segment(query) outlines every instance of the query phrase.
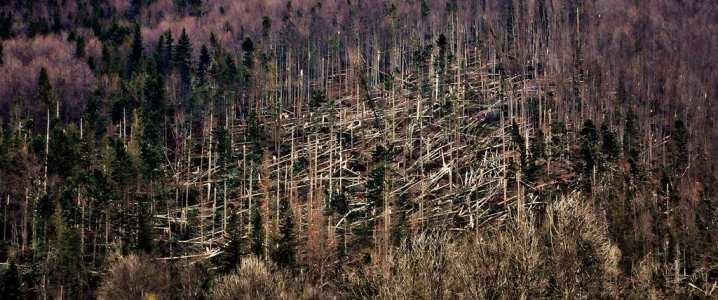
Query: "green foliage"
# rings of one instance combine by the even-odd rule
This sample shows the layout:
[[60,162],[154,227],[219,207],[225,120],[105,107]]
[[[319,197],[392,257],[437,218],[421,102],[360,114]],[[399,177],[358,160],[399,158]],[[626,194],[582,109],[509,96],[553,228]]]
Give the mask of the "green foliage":
[[49,81],[48,70],[42,67],[39,74],[38,81],[38,97],[40,101],[48,107],[53,103],[52,87]]
[[145,82],[144,93],[145,98],[142,104],[142,134],[140,144],[141,155],[144,165],[144,175],[148,178],[152,178],[158,175],[161,171],[160,167],[165,160],[163,151],[164,147],[166,105],[164,86],[164,81],[161,75],[156,72],[150,72],[149,76]]
[[85,280],[83,264],[81,256],[80,241],[80,237],[78,233],[75,229],[68,226],[61,216],[57,217],[56,227],[58,231],[56,242],[57,261],[55,265],[56,269],[55,275],[60,285],[63,285],[66,294],[74,298],[81,290],[85,284]]
[[52,130],[50,141],[48,157],[48,174],[57,175],[63,178],[69,177],[77,172],[79,160],[79,146],[80,142],[79,137],[79,133],[74,126],[71,126],[66,130],[58,125],[56,125]]
[[15,300],[24,299],[24,295],[21,291],[21,284],[20,277],[17,266],[14,260],[10,260],[8,267],[4,271],[0,271],[0,295],[2,295],[2,299]]
[[219,266],[219,270],[223,273],[228,273],[236,269],[240,265],[243,252],[242,249],[242,239],[239,221],[236,213],[230,213],[230,216],[226,231],[229,233],[227,244],[223,248],[223,252],[220,257]]
[[135,24],[132,42],[131,45],[131,50],[130,54],[128,58],[127,69],[127,77],[129,78],[142,69],[141,64],[143,57],[143,42],[141,33],[141,29],[139,24]]
[[593,122],[589,119],[584,122],[581,132],[581,143],[580,152],[581,162],[579,165],[581,169],[580,171],[582,175],[581,179],[584,190],[590,193],[591,187],[592,175],[600,159],[597,147],[598,143],[598,134]]
[[408,216],[407,211],[409,208],[410,203],[408,197],[409,196],[405,193],[396,197],[396,199],[393,204],[392,215],[391,242],[394,247],[399,247],[402,243],[406,239],[410,238],[409,232],[410,233],[408,221]]
[[641,151],[640,146],[639,128],[637,122],[637,117],[631,108],[626,115],[626,116],[623,140],[623,150],[630,167],[630,172],[634,177],[638,177],[640,175],[639,162],[639,156]]
[[609,126],[605,123],[601,125],[601,138],[602,136],[601,150],[603,155],[607,160],[608,162],[612,162],[616,160],[620,154],[620,146],[617,140],[616,134],[607,127]]
[[430,13],[431,10],[426,0],[421,0],[420,5],[420,10],[422,18],[426,18]]
[[207,79],[207,74],[211,61],[211,59],[208,48],[203,43],[200,50],[200,54],[197,69],[197,77],[200,85],[205,84]]
[[273,260],[279,265],[285,267],[290,267],[295,264],[296,256],[294,232],[294,218],[293,213],[287,198],[283,198],[280,200],[279,213],[279,231],[275,242],[276,246],[272,254]]
[[230,139],[229,134],[226,128],[222,125],[221,125],[214,129],[214,139],[216,143],[217,162],[218,166],[225,170],[232,165],[234,156]]
[[672,136],[670,145],[671,153],[672,170],[676,176],[680,176],[685,170],[688,164],[689,157],[688,148],[688,133],[686,127],[681,119],[677,119],[674,123],[674,130]]
[[190,73],[192,62],[192,46],[188,36],[184,27],[179,38],[176,45],[173,50],[172,62],[174,66],[180,73],[181,78],[184,85],[189,85],[191,78],[191,73]]
[[250,236],[251,244],[251,252],[258,257],[264,257],[264,249],[263,245],[264,235],[262,223],[262,217],[257,203],[255,202],[251,208],[251,238]]
[[545,172],[544,167],[544,161],[546,157],[546,149],[545,136],[542,130],[538,129],[535,134],[532,138],[530,144],[529,150],[531,155],[528,164],[526,172],[526,180],[533,182],[539,179],[543,176]]

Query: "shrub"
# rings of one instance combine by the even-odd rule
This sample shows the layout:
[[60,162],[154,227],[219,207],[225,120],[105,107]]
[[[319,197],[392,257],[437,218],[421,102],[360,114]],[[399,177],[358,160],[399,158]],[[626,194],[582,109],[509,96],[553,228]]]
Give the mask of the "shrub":
[[243,259],[239,268],[235,273],[219,278],[212,289],[211,294],[211,299],[295,299],[297,295],[290,289],[291,285],[285,278],[282,273],[274,268],[270,264],[252,256]]

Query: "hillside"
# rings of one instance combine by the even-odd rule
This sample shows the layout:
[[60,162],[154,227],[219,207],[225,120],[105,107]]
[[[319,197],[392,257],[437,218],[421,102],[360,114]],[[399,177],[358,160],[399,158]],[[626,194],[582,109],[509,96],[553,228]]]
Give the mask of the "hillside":
[[527,0],[290,1],[156,0],[108,1],[0,0],[0,208],[3,218],[0,246],[0,295],[9,298],[134,299],[461,298],[712,298],[718,293],[718,212],[715,192],[718,131],[713,123],[718,93],[718,4],[709,1]]

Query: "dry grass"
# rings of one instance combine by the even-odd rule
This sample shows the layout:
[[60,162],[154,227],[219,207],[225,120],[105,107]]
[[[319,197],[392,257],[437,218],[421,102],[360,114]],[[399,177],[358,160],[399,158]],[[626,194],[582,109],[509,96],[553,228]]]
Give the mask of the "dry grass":
[[103,284],[98,291],[98,299],[125,299],[132,300],[153,297],[163,300],[165,295],[169,295],[173,279],[170,273],[165,265],[158,263],[148,257],[142,256],[131,255],[129,256],[116,258],[112,264]]
[[290,289],[291,285],[280,271],[275,271],[268,263],[252,256],[243,259],[241,265],[236,273],[225,276],[218,279],[211,291],[211,299],[217,299],[296,299],[297,295]]
[[618,280],[621,274],[618,267],[620,255],[618,248],[608,239],[604,221],[594,213],[591,207],[572,196],[548,205],[544,214],[528,212],[511,216],[503,226],[453,241],[445,235],[422,235],[403,245],[388,261],[388,268],[369,269],[364,276],[359,272],[349,276],[351,298],[412,299],[557,298],[613,298],[621,296],[621,288]]

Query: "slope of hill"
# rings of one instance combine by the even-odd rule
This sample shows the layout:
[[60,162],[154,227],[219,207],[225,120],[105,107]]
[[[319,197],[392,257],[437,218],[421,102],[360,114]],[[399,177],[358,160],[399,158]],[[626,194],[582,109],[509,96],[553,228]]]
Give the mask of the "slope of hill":
[[484,1],[301,1],[99,0],[95,1],[0,1],[0,189],[2,222],[0,294],[13,298],[309,298],[652,298],[715,297],[718,278],[718,214],[715,203],[717,130],[713,124],[718,86],[715,50],[718,45],[718,5],[709,1],[584,1],[540,0]]

